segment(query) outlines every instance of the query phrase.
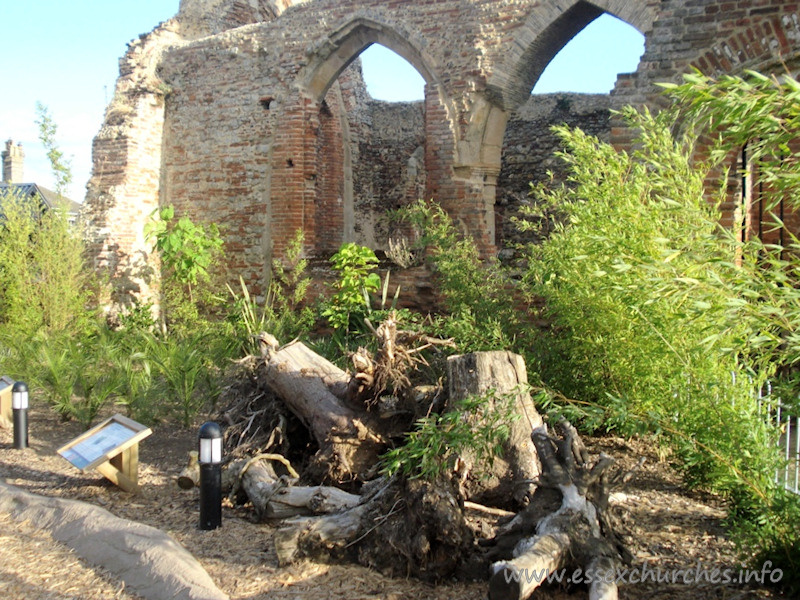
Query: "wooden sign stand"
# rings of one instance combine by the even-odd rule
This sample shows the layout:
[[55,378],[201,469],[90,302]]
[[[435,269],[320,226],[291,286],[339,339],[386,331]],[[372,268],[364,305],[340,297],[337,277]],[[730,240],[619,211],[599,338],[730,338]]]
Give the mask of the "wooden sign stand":
[[7,376],[2,376],[0,379],[0,427],[11,429],[13,424],[12,417],[12,389],[15,382],[14,380]]
[[57,450],[62,457],[84,472],[94,469],[125,491],[133,493],[138,492],[139,488],[138,482],[139,442],[152,433],[150,429],[118,413],[104,421]]

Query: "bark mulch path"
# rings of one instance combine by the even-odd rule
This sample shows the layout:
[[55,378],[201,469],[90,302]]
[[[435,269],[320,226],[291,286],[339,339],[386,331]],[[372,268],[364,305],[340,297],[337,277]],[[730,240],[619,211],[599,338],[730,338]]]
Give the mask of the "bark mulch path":
[[[222,528],[208,532],[198,531],[198,491],[181,491],[174,482],[190,451],[196,447],[196,429],[186,430],[167,425],[153,427],[153,434],[140,444],[140,495],[131,495],[120,490],[97,473],[81,473],[54,452],[83,431],[75,422],[62,423],[49,409],[34,401],[29,414],[30,448],[14,451],[12,432],[0,428],[0,478],[28,492],[84,501],[98,505],[123,518],[139,521],[168,532],[200,561],[217,585],[234,600],[328,599],[333,600],[484,600],[488,588],[485,581],[470,583],[446,582],[434,587],[411,579],[393,579],[359,566],[322,564],[306,561],[287,568],[279,568],[271,541],[273,526],[253,523],[248,507],[224,507]],[[674,583],[662,581],[670,570],[691,568],[731,570],[737,578],[740,567],[733,547],[721,525],[725,509],[716,497],[687,491],[667,463],[659,461],[651,445],[612,438],[587,439],[591,452],[603,450],[631,464],[643,453],[649,458],[621,500],[627,515],[625,521],[630,533],[629,542],[635,557],[634,567],[661,570],[662,580],[621,586],[620,598],[634,600],[776,599],[785,597],[773,590],[753,584],[717,583],[703,579],[686,584],[680,574]],[[19,600],[106,599],[136,600],[119,581],[87,563],[30,523],[19,523],[0,513],[0,597]],[[556,600],[588,597],[584,586],[550,585],[538,590],[533,598]]]

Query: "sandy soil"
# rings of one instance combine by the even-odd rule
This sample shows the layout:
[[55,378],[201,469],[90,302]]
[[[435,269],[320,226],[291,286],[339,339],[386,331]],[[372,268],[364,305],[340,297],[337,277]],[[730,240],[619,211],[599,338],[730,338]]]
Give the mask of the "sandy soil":
[[[279,568],[271,541],[273,526],[253,523],[249,507],[224,507],[223,528],[208,532],[198,530],[198,491],[181,491],[174,482],[189,451],[196,447],[196,431],[166,426],[154,427],[154,434],[141,443],[139,475],[143,490],[137,496],[125,493],[96,473],[81,473],[55,453],[56,449],[82,432],[78,423],[62,423],[50,410],[34,402],[30,415],[30,448],[14,451],[11,431],[0,429],[0,478],[29,492],[92,502],[123,518],[137,520],[166,531],[193,553],[222,590],[234,600],[330,599],[365,600],[484,600],[488,589],[485,582],[462,583],[446,582],[435,587],[414,580],[392,579],[359,566],[322,564],[305,561],[287,568]],[[656,455],[651,444],[610,438],[586,440],[592,451],[603,450],[632,465],[642,453],[649,459],[621,500],[629,533],[628,541],[635,557],[634,568],[667,571],[697,567],[704,569],[732,569],[737,578],[740,567],[734,550],[721,525],[725,509],[716,497],[687,491],[674,471]],[[119,582],[86,563],[30,523],[17,523],[0,513],[0,597],[29,600],[117,598],[134,600]],[[619,598],[688,600],[757,598],[764,599],[783,598],[777,591],[751,584],[723,584],[705,580],[685,584],[679,574],[677,582],[652,582],[622,585]],[[536,592],[535,598],[558,600],[587,597],[586,587],[551,585]]]

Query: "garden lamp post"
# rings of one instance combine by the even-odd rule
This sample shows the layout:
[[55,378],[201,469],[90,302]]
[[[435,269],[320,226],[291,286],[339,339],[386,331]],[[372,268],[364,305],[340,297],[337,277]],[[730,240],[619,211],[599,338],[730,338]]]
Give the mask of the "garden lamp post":
[[12,388],[12,403],[13,419],[14,449],[25,449],[28,445],[28,424],[27,413],[29,401],[29,397],[28,388],[25,382],[17,381]]
[[221,502],[222,498],[221,481],[222,445],[223,439],[221,430],[218,424],[214,422],[206,422],[200,427],[199,434],[200,495],[200,522],[199,529],[204,530],[212,530],[221,526]]

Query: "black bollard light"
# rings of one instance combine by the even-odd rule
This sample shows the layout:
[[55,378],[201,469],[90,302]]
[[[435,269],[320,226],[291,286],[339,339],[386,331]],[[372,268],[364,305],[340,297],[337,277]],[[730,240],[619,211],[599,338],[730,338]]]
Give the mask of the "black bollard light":
[[200,497],[200,530],[212,530],[221,526],[221,509],[222,493],[221,489],[222,433],[218,424],[214,422],[205,422],[199,430]]
[[28,386],[23,381],[16,381],[12,388],[12,409],[13,415],[14,449],[24,449],[28,447],[28,422],[27,415],[29,400]]

